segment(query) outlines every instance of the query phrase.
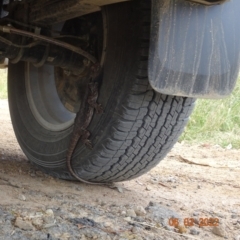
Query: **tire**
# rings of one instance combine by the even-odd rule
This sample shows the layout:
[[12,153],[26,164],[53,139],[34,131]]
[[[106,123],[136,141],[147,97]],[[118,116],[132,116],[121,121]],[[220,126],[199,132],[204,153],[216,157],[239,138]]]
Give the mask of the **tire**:
[[[91,133],[90,139],[93,145],[93,150],[89,150],[80,141],[75,150],[72,161],[73,169],[78,176],[88,181],[97,182],[113,182],[129,180],[137,177],[145,173],[158,164],[165,156],[173,146],[182,132],[193,109],[194,100],[189,98],[170,96],[157,93],[149,86],[148,75],[148,57],[150,26],[150,0],[129,2],[108,6],[103,10],[107,28],[106,40],[107,44],[102,81],[100,88],[98,101],[104,107],[104,114],[100,115],[95,114],[88,129]],[[67,150],[73,128],[74,115],[64,108],[57,97],[54,82],[54,67],[44,66],[38,69],[28,64],[21,62],[15,65],[9,64],[9,97],[10,111],[15,134],[22,149],[30,161],[48,173],[59,178],[74,180],[67,168],[66,161]]]

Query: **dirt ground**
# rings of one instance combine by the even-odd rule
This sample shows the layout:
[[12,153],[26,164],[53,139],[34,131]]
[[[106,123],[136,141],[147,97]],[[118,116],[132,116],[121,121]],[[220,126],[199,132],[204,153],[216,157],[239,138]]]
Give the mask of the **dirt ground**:
[[[140,178],[127,182],[115,184],[113,188],[89,185],[76,182],[70,182],[52,178],[44,174],[29,163],[19,147],[14,135],[8,109],[8,104],[6,100],[0,100],[0,239],[148,239],[231,239],[240,240],[240,150],[228,149],[206,144],[192,146],[178,143],[163,161],[155,168]],[[201,218],[206,219],[213,218],[219,222],[219,226],[200,226]],[[173,226],[170,218],[178,219],[180,223]],[[185,226],[184,221],[187,217],[191,226]]]

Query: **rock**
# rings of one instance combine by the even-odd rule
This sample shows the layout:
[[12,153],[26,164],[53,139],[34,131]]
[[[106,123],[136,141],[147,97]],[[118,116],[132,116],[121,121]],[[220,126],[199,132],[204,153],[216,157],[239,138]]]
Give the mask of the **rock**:
[[217,216],[221,218],[225,218],[225,216],[221,213],[216,213]]
[[166,182],[176,183],[177,182],[177,178],[173,177],[168,177],[166,180]]
[[231,218],[236,219],[238,218],[238,215],[234,214],[233,215],[232,213]]
[[103,206],[107,205],[106,204],[106,202],[102,201],[101,201],[100,205]]
[[131,217],[127,217],[123,219],[126,220],[124,221],[131,222]]
[[136,217],[136,214],[134,210],[132,209],[128,209],[126,213],[126,216],[129,217]]
[[52,209],[47,209],[43,217],[44,223],[46,224],[50,224],[54,223],[55,219],[54,218],[54,214]]
[[134,209],[135,212],[137,216],[142,216],[146,215],[146,210],[141,206],[136,206]]
[[26,197],[22,194],[21,193],[18,197],[19,200],[26,201]]
[[19,228],[26,231],[30,230],[34,230],[35,229],[31,222],[27,221],[24,221],[21,217],[17,217],[15,221],[15,224],[14,225]]
[[175,228],[177,228],[179,233],[182,234],[187,232],[187,228],[186,230],[185,226],[181,225],[179,225]]
[[78,186],[74,188],[76,189],[74,190],[79,191],[83,191],[84,189],[82,187]]
[[117,187],[117,189],[119,193],[123,193],[123,188],[119,187]]
[[225,229],[223,225],[221,225],[213,227],[212,232],[214,234],[218,236],[223,237],[226,235]]
[[111,222],[106,222],[103,224],[105,226],[103,227],[110,228],[113,226]]
[[174,218],[180,219],[178,220],[180,221],[182,219],[180,215],[176,212],[164,206],[158,204],[154,204],[153,206],[150,205],[145,209],[149,212],[150,218],[156,222],[163,224],[164,222],[164,225],[169,225],[168,223],[169,219]]
[[47,209],[45,213],[48,215],[50,215],[54,216],[54,213],[52,209]]
[[150,201],[148,206],[152,207],[157,205],[157,203]]
[[135,228],[134,226],[131,230],[133,234],[134,233],[135,234],[140,232],[140,228],[135,226]]
[[150,186],[146,186],[146,190],[149,191],[153,190],[152,189]]
[[126,211],[122,211],[121,214],[122,216],[126,216]]
[[39,218],[34,218],[32,221],[32,223],[36,228],[41,229],[43,226],[43,219]]
[[[71,235],[68,233],[64,233],[62,234],[58,237],[62,240],[67,240],[71,238]],[[80,239],[82,239],[81,237]]]
[[193,228],[190,229],[190,234],[195,235],[199,235],[200,233],[197,229]]
[[45,229],[50,228],[56,226],[55,223],[49,223],[47,224],[46,224],[42,227]]
[[199,225],[199,218],[195,218],[197,217],[193,218],[195,224]]
[[199,213],[197,212],[193,212],[193,216],[199,216]]
[[167,225],[163,227],[165,228],[164,229],[168,230],[169,231],[174,231],[174,227],[172,227],[168,225]]
[[182,206],[181,208],[180,206],[180,210],[185,211],[187,210],[187,207],[186,206]]

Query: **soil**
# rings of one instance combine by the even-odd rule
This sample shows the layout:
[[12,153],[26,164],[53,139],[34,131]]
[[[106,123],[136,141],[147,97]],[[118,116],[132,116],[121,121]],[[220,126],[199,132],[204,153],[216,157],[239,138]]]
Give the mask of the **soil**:
[[[148,173],[131,181],[115,184],[110,187],[89,185],[56,179],[46,175],[30,164],[18,145],[12,127],[8,109],[8,101],[0,100],[0,223],[0,239],[117,239],[225,239],[233,239],[240,240],[240,150],[230,149],[224,149],[217,145],[202,144],[200,145],[176,144],[174,148],[162,162]],[[204,222],[208,225],[219,225],[217,226],[198,226]]]

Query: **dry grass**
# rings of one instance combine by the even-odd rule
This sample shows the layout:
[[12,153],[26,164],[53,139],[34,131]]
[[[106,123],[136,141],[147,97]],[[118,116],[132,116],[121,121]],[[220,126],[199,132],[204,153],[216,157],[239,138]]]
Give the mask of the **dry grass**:
[[6,99],[7,97],[7,69],[0,69],[0,99]]

